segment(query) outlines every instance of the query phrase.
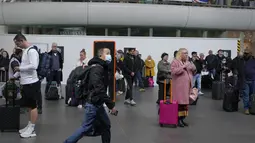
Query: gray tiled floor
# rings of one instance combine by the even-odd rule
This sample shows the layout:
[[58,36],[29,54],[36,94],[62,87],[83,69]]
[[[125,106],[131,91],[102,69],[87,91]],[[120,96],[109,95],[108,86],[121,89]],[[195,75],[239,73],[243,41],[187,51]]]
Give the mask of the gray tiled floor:
[[[222,111],[221,101],[215,101],[211,100],[209,93],[200,98],[198,105],[190,107],[190,114],[187,120],[190,124],[190,126],[186,128],[179,128],[175,129],[169,128],[160,128],[158,124],[157,108],[155,104],[157,96],[157,87],[149,89],[143,93],[135,92],[135,98],[137,102],[137,107],[131,107],[123,105],[123,96],[118,97],[118,102],[116,106],[119,111],[119,115],[116,117],[111,116],[112,128],[112,143],[190,143],[254,143],[255,129],[255,116],[247,116],[242,114],[242,112],[229,113]],[[0,143],[60,143],[74,131],[81,123],[83,119],[83,110],[71,107],[66,107],[63,100],[60,101],[45,101],[44,104],[43,113],[39,118],[37,129],[36,128],[38,136],[32,139],[20,139],[18,133],[0,133]],[[97,143],[101,142],[100,137],[94,138],[84,138],[79,142]],[[22,115],[21,119],[22,127],[26,124],[26,116]]]

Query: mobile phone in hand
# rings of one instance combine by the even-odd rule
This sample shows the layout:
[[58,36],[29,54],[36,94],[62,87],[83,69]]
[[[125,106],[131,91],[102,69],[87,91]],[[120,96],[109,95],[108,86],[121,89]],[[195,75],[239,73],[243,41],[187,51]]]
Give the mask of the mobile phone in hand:
[[116,110],[114,113],[110,111],[109,111],[111,115],[117,116],[118,115],[118,111]]

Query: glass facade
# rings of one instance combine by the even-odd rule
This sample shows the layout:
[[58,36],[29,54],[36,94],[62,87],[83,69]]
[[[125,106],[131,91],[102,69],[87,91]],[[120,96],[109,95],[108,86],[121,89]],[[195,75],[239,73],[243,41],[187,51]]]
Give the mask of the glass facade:
[[222,34],[226,31],[222,30],[194,29],[189,29],[187,28],[183,29],[164,27],[129,27],[125,26],[121,27],[117,26],[116,27],[112,26],[113,27],[99,26],[88,26],[90,27],[82,26],[59,26],[55,25],[57,26],[8,26],[8,33],[10,34],[14,34],[22,32],[22,33],[29,34],[33,34],[54,35],[78,35],[99,36],[142,36],[149,37],[147,36],[160,37],[199,37],[218,38],[222,37]]
[[126,27],[111,27],[107,28],[108,30],[108,36],[128,36],[128,28]]
[[156,37],[176,37],[177,36],[176,33],[177,32],[176,29],[170,28],[166,28],[156,27],[154,28],[153,29],[153,36]]
[[205,31],[198,29],[181,29],[181,37],[203,37],[203,32]]

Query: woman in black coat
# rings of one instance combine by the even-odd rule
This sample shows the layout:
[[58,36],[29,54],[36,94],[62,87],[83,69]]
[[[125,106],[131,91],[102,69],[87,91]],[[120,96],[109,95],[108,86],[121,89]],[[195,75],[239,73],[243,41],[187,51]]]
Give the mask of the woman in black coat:
[[1,75],[0,79],[3,83],[4,82],[8,79],[8,75],[9,61],[10,61],[8,52],[7,51],[3,51],[0,58],[0,77]]

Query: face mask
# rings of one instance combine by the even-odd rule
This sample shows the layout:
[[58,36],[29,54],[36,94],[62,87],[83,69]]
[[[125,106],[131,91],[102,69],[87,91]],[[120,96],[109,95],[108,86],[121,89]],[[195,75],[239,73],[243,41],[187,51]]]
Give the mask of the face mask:
[[106,55],[105,60],[106,58],[106,61],[108,64],[111,63],[112,59],[111,55]]

